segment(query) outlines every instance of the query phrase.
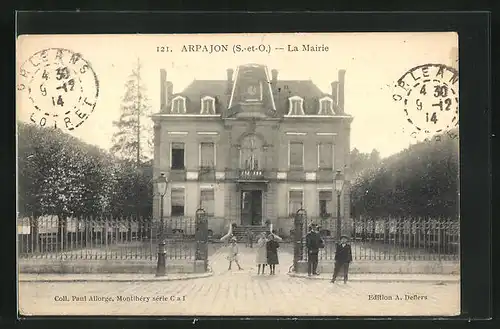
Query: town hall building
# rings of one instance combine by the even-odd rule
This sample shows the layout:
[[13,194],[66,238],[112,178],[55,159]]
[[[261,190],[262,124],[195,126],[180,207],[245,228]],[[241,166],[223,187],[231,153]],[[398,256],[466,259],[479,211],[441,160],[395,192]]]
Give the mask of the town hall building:
[[[227,69],[227,78],[223,80],[195,80],[179,93],[173,93],[173,83],[167,80],[167,71],[160,69],[161,87],[160,97],[161,105],[160,112],[153,115],[154,127],[154,178],[164,173],[168,180],[167,192],[164,197],[164,220],[175,217],[194,218],[197,209],[203,208],[209,216],[209,227],[215,234],[227,229],[228,222],[234,222],[240,226],[262,226],[268,220],[283,234],[288,234],[293,225],[293,216],[301,207],[307,211],[308,219],[335,218],[337,213],[337,196],[334,185],[334,178],[338,170],[346,177],[341,198],[341,213],[343,218],[349,218],[349,165],[351,116],[344,111],[345,70],[339,70],[337,80],[331,83],[330,93],[323,93],[311,80],[280,80],[277,69],[269,71],[265,65],[245,64],[234,69]],[[159,196],[156,195],[153,203],[155,218],[159,213]]]

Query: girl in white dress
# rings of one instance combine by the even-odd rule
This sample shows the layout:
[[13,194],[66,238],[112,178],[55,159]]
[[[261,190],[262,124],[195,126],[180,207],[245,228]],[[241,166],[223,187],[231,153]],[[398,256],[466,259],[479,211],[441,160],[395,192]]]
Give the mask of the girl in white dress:
[[231,266],[233,261],[237,264],[239,270],[242,270],[242,268],[239,263],[238,260],[239,246],[238,248],[237,239],[234,237],[231,238],[231,243],[229,249],[229,256],[228,254],[229,265],[228,270],[231,270]]
[[234,261],[237,265],[239,270],[243,270],[238,261],[239,248],[238,246],[236,237],[233,236],[232,229],[233,225],[231,223],[227,234],[220,239],[220,240],[225,242],[225,241],[229,240],[230,244],[228,250],[228,254],[227,258],[229,262],[229,265],[228,270],[231,270],[232,262]]
[[[263,274],[264,274],[267,263],[267,253],[266,244],[268,240],[267,241],[267,236],[265,232],[262,232],[259,236],[257,243],[256,259],[256,263],[258,267],[258,275],[262,273]],[[262,271],[261,273],[261,269],[262,267]]]

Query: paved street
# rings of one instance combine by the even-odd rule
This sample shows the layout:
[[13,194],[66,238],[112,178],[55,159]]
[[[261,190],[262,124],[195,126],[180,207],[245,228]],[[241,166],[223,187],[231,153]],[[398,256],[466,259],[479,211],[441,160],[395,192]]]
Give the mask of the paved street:
[[223,249],[213,255],[210,263],[214,273],[212,277],[181,281],[145,282],[20,282],[19,306],[22,314],[51,315],[190,315],[194,316],[213,315],[260,315],[303,316],[307,315],[336,316],[348,315],[371,316],[383,315],[387,316],[406,315],[458,315],[460,302],[459,283],[402,282],[398,283],[353,281],[346,285],[339,283],[334,285],[325,280],[312,280],[287,276],[287,272],[292,262],[292,255],[286,252],[280,253],[280,263],[275,276],[257,276],[255,267],[253,250],[242,247],[241,264],[245,269],[238,271],[234,265],[232,271],[227,271],[226,254]]

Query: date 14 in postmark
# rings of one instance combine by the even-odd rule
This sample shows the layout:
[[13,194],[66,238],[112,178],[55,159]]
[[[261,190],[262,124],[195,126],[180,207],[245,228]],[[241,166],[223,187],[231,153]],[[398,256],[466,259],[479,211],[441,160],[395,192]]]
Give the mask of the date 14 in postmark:
[[440,133],[458,126],[459,118],[458,72],[454,68],[439,64],[426,64],[411,69],[407,72],[397,81],[395,91],[393,95],[393,100],[401,103],[407,120],[419,132],[430,134]]
[[57,127],[71,131],[83,124],[94,110],[99,93],[99,85],[97,77],[89,62],[79,54],[63,48],[48,48],[35,53],[19,67],[18,74],[17,90],[21,93],[21,97],[29,98],[28,106],[31,106],[30,121],[43,127]]

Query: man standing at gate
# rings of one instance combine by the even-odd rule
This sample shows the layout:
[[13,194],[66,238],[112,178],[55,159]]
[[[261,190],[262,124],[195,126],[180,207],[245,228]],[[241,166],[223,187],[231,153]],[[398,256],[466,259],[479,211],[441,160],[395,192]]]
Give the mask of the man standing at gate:
[[323,247],[323,242],[319,234],[317,225],[314,224],[309,227],[309,232],[306,236],[306,246],[308,253],[308,276],[315,275],[320,275],[317,271],[319,249]]

